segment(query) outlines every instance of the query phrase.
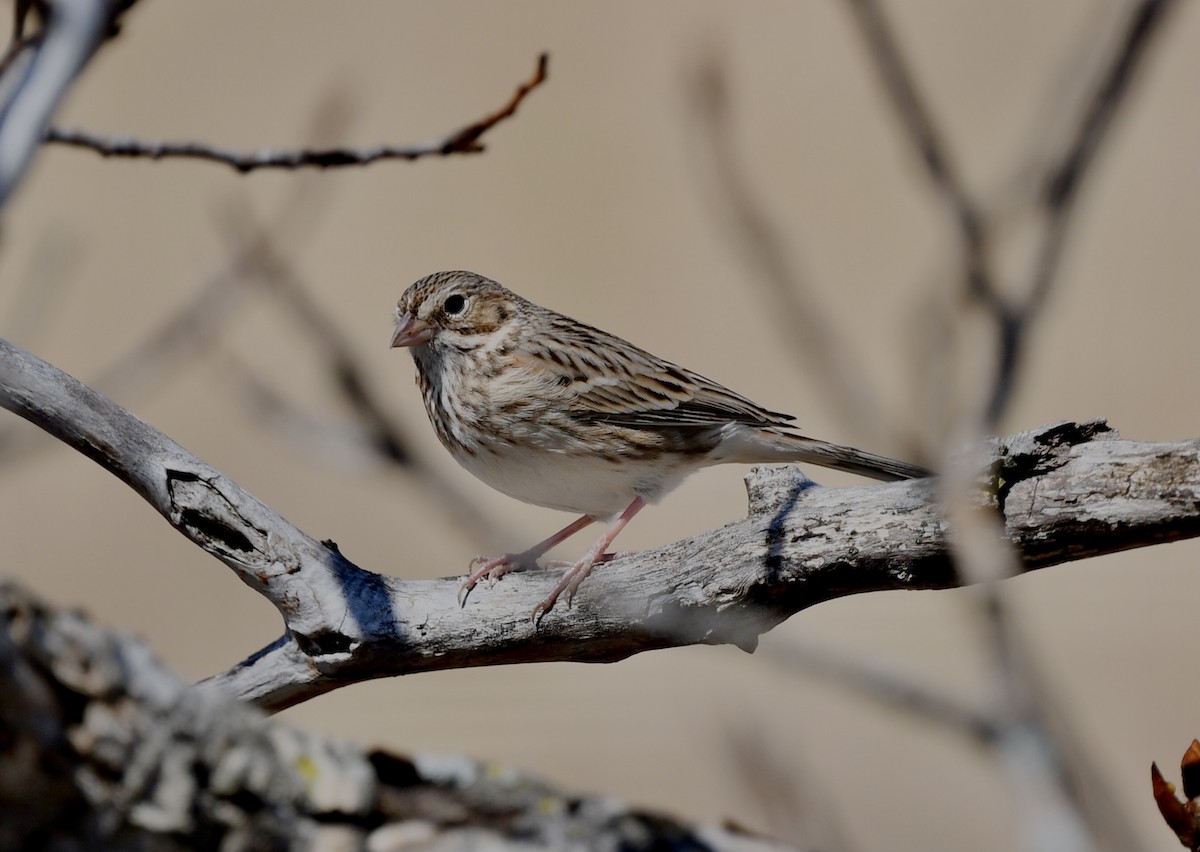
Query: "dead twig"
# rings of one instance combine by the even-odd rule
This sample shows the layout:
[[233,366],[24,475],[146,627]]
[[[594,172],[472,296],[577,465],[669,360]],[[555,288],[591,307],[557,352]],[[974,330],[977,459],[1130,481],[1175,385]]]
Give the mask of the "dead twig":
[[495,126],[514,114],[526,96],[547,79],[548,53],[539,56],[534,76],[520,86],[505,105],[486,116],[444,136],[427,142],[403,146],[381,145],[365,148],[336,147],[320,149],[293,149],[265,148],[252,152],[240,151],[200,142],[171,142],[143,139],[125,135],[103,135],[80,129],[48,128],[44,142],[89,149],[105,157],[156,159],[193,159],[226,165],[243,174],[260,169],[279,169],[361,167],[382,160],[417,160],[425,157],[481,153],[485,148],[480,138]]

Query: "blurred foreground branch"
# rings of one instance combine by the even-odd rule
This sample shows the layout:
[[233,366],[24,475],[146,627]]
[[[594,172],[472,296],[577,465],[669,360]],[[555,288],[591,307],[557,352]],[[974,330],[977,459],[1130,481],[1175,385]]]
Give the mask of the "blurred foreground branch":
[[[1111,37],[1079,43],[1089,51],[1105,43],[1073,94],[1056,105],[1054,146],[1035,145],[1023,157],[1019,224],[1029,231],[1031,260],[1020,260],[1027,271],[1014,277],[1004,262],[1004,232],[1015,224],[981,202],[969,186],[889,20],[888,6],[878,0],[848,0],[847,4],[898,125],[954,225],[957,241],[956,274],[948,297],[936,300],[919,325],[926,352],[917,372],[941,428],[922,428],[921,435],[954,435],[940,445],[952,450],[994,430],[1011,403],[1032,336],[1059,278],[1083,187],[1096,176],[1096,160],[1148,61],[1177,3],[1172,0],[1130,0],[1114,17]],[[1008,614],[1006,597],[995,581],[1021,571],[1024,554],[1008,539],[1010,515],[1002,511],[979,512],[971,506],[981,457],[963,456],[943,466],[942,503],[953,533],[953,557],[965,582],[978,584],[976,620],[988,643],[1001,698],[990,714],[991,747],[1007,769],[1018,804],[1018,833],[1022,848],[1059,852],[1134,848],[1133,836],[1076,728],[1062,722],[1066,714],[1037,674],[1037,665]],[[978,360],[982,330],[990,343],[988,356]],[[1019,241],[1007,246],[1026,251]]]
[[14,39],[3,59],[0,77],[0,206],[5,204],[22,179],[54,112],[82,69],[108,34],[113,33],[121,16],[131,3],[109,2],[105,0],[60,0],[49,14],[42,16],[42,27],[36,35],[24,36],[25,19],[33,4],[18,4],[15,10]]
[[1087,85],[1084,103],[1065,110],[1076,115],[1061,146],[1046,162],[1029,166],[1035,173],[1029,184],[1036,189],[1033,210],[1038,228],[1033,266],[1026,281],[1006,289],[995,255],[1000,222],[989,218],[964,182],[951,151],[901,49],[882,4],[876,0],[849,0],[848,5],[858,26],[881,85],[929,181],[945,205],[957,229],[963,261],[962,291],[968,302],[980,306],[994,326],[997,345],[987,397],[979,417],[984,429],[991,429],[1000,420],[1012,396],[1028,338],[1057,281],[1081,191],[1094,172],[1094,163],[1152,50],[1177,4],[1176,0],[1136,0],[1106,58]]
[[[947,588],[962,584],[951,562],[946,523],[931,479],[842,489],[822,489],[794,468],[757,470],[749,476],[750,514],[745,520],[652,551],[608,563],[588,581],[572,610],[561,607],[534,626],[527,615],[545,593],[551,571],[511,575],[466,610],[456,604],[457,579],[400,580],[360,569],[329,542],[319,543],[161,433],[59,370],[0,340],[0,403],[101,464],[140,494],[176,529],[218,559],[277,607],[286,625],[285,636],[212,682],[268,710],[281,709],[352,682],[418,671],[550,660],[609,662],[646,650],[689,644],[733,644],[752,651],[760,635],[805,607],[840,596],[874,590]],[[1200,440],[1166,443],[1122,441],[1103,423],[1053,425],[989,445],[988,462],[971,497],[978,509],[999,511],[1007,538],[1028,569],[1200,534]]]
[[455,850],[470,848],[761,850],[783,849],[781,845],[722,828],[687,825],[664,815],[637,811],[604,796],[575,796],[513,771],[498,771],[462,757],[412,759],[327,740],[268,721],[258,712],[213,691],[187,686],[132,636],[104,632],[80,614],[50,610],[12,584],[0,583],[0,767],[0,849],[390,849]]

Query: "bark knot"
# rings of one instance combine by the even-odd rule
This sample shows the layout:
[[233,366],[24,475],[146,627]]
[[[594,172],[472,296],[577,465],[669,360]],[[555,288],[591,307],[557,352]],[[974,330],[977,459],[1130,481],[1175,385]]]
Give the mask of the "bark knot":
[[165,472],[170,503],[170,521],[208,551],[244,562],[262,562],[265,558],[266,532],[252,524],[240,513],[236,504],[223,493],[214,479],[204,477],[194,472],[169,469]]

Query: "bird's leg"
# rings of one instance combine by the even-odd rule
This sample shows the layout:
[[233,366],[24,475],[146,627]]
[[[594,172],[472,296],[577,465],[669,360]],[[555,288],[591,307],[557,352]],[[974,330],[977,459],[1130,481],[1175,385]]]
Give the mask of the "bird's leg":
[[465,605],[466,597],[485,575],[493,583],[505,574],[521,567],[536,566],[537,559],[552,548],[592,523],[594,518],[584,515],[548,538],[519,554],[507,554],[497,557],[476,556],[471,562],[469,567],[481,566],[477,569],[471,572],[460,588],[458,595],[460,606]]
[[541,616],[552,608],[560,595],[566,591],[568,607],[576,591],[586,578],[597,561],[604,561],[602,557],[622,530],[645,505],[644,499],[638,495],[587,552],[584,556],[567,571],[547,597],[536,606],[532,613],[533,622],[537,623]]
[[[615,560],[624,558],[634,555],[639,551],[626,550],[621,551],[607,552],[600,554],[594,561],[593,566]],[[574,560],[546,560],[541,563],[541,569],[565,569],[573,567],[576,563]]]

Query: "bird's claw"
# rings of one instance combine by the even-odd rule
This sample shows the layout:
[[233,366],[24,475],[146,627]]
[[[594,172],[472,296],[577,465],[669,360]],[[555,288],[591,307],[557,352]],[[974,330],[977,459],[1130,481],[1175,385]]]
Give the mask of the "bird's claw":
[[[507,573],[524,570],[530,567],[527,554],[515,554],[509,553],[498,557],[491,557],[484,555],[478,555],[471,560],[468,566],[469,574],[459,589],[457,598],[461,609],[464,605],[469,594],[486,575],[490,588]],[[536,567],[535,560],[532,567]],[[477,570],[475,566],[480,566]]]
[[565,594],[565,603],[568,608],[572,606],[574,596],[583,582],[590,573],[595,564],[608,561],[623,554],[606,554],[591,558],[585,558],[574,563],[570,563],[571,566],[547,596],[535,606],[531,614],[531,619],[535,626],[539,625],[542,617],[553,608],[558,599]]
[[[567,569],[550,593],[534,607],[531,613],[531,620],[536,628],[544,616],[565,593],[565,605],[571,607],[576,593],[595,565],[632,555],[632,551],[605,552],[595,556],[587,556],[575,562],[552,560],[546,562],[543,567],[554,569]],[[507,573],[538,566],[535,560],[530,567],[527,554],[506,554],[500,557],[476,556],[469,564],[469,568],[480,567],[470,573],[458,590],[458,604],[463,607],[469,594],[484,577],[488,578],[490,587]]]

